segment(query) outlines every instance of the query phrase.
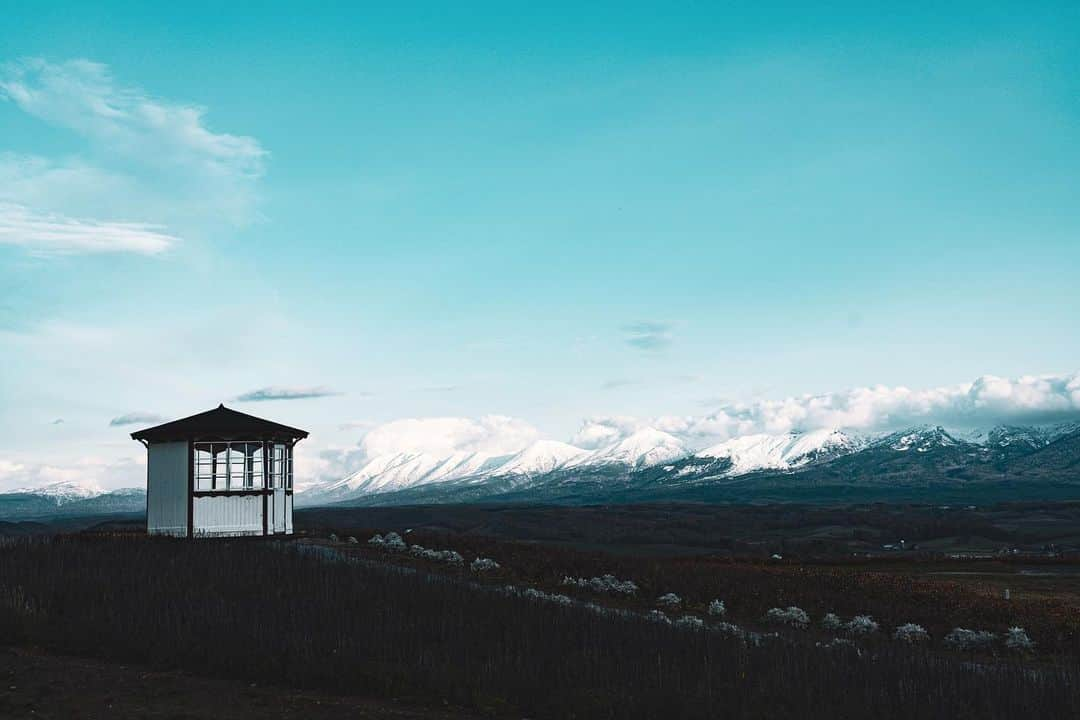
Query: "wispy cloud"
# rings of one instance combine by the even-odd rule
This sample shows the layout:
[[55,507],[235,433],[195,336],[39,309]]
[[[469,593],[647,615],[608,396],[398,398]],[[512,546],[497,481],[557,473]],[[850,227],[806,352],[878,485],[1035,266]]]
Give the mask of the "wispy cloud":
[[615,379],[610,379],[602,383],[601,388],[607,390],[618,389],[618,388],[640,384],[639,381],[627,378],[613,378]]
[[427,386],[420,389],[424,392],[441,393],[458,391],[461,387],[457,385],[437,385],[435,386]]
[[365,430],[374,427],[379,423],[367,420],[352,420],[343,422],[338,425],[338,429],[343,431],[356,430]]
[[135,424],[146,424],[163,422],[166,419],[154,413],[140,412],[132,412],[114,418],[109,422],[110,426],[123,426]]
[[50,423],[53,425],[57,425],[65,423],[63,418],[57,418]]
[[625,341],[631,346],[641,350],[654,351],[662,349],[670,345],[672,341],[671,332],[674,326],[670,323],[645,321],[625,325],[621,328],[625,336]]
[[37,214],[20,205],[0,202],[0,243],[21,246],[38,255],[125,252],[153,255],[163,252],[177,241],[176,237],[164,233],[162,227],[140,223],[108,222],[75,219],[53,214]]
[[234,400],[242,402],[255,402],[277,400],[292,400],[327,397],[339,395],[343,393],[322,386],[304,387],[269,386],[249,391],[237,396]]
[[7,152],[0,156],[0,242],[19,245],[39,254],[110,252],[161,253],[183,233],[171,228],[209,221],[241,225],[256,219],[256,182],[264,173],[267,153],[254,138],[210,131],[205,122],[205,110],[199,106],[162,100],[136,87],[120,85],[103,64],[81,59],[55,63],[33,58],[0,65],[0,98],[45,123],[68,130],[82,138],[86,147],[78,154],[56,159]]
[[254,138],[210,131],[204,124],[205,109],[199,106],[165,101],[150,96],[139,88],[121,86],[116,83],[106,65],[83,59],[52,63],[39,58],[32,58],[5,65],[0,73],[0,93],[24,111],[51,124],[72,130],[111,152],[146,164],[186,167],[204,176],[237,180],[257,177],[262,174],[267,153]]

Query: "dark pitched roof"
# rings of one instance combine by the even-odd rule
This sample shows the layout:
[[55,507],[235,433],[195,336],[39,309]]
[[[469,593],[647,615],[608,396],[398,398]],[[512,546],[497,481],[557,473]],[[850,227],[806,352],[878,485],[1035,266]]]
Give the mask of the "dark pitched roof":
[[161,442],[181,440],[242,440],[246,439],[261,440],[294,440],[307,438],[308,432],[226,408],[223,404],[214,409],[143,430],[131,433],[132,439],[149,442]]

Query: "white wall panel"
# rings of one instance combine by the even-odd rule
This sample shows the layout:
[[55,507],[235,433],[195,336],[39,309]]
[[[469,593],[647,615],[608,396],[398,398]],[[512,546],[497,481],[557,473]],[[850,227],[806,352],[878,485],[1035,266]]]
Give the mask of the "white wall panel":
[[200,496],[196,495],[194,499],[194,530],[196,535],[209,536],[261,535],[263,531],[262,512],[264,499],[259,495],[211,496]]
[[147,530],[149,534],[187,536],[188,492],[188,444],[185,440],[180,442],[151,443],[148,452],[147,505]]

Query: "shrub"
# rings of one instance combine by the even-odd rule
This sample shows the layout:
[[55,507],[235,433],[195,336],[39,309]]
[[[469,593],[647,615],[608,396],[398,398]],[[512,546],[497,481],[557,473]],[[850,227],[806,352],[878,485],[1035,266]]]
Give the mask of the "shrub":
[[464,559],[458,552],[451,550],[433,550],[424,548],[419,545],[413,545],[408,549],[413,556],[436,562],[442,562],[453,565],[464,565]]
[[682,599],[677,594],[669,592],[659,597],[656,602],[658,606],[670,609],[676,609],[682,605]]
[[571,586],[606,594],[633,595],[638,591],[638,587],[632,580],[620,580],[610,573],[600,576],[587,579],[568,576],[563,577],[561,584],[565,586]]
[[718,599],[713,599],[708,606],[708,614],[712,617],[724,617],[726,614],[726,607],[723,601]]
[[689,615],[684,615],[674,622],[675,626],[687,629],[702,630],[705,628],[705,624],[703,620],[695,616]]
[[836,631],[841,629],[844,625],[844,624],[839,616],[833,613],[828,613],[822,618],[821,625],[825,630]]
[[477,557],[470,565],[471,570],[475,572],[483,572],[500,569],[499,563],[492,559]]
[[569,606],[573,604],[573,600],[568,596],[561,594],[553,594],[532,588],[528,588],[522,593],[523,597],[564,606]]
[[795,606],[790,606],[786,608],[773,608],[768,611],[766,615],[766,621],[771,623],[788,625],[797,629],[805,629],[810,623],[809,617],[805,611]]
[[1024,652],[1033,650],[1035,645],[1034,641],[1030,638],[1024,628],[1015,626],[1008,629],[1005,640],[1005,645],[1008,649],[1019,652]]
[[983,650],[990,648],[996,639],[996,635],[988,631],[979,631],[956,627],[944,637],[944,643],[948,646],[956,649],[968,651]]
[[409,548],[398,533],[394,532],[389,532],[385,535],[381,535],[377,534],[368,541],[371,545],[393,552],[405,551]]
[[663,612],[659,610],[651,610],[646,615],[647,619],[653,622],[670,625],[672,622],[668,616]]
[[879,629],[879,625],[869,615],[857,615],[845,626],[849,633],[856,635],[867,635],[875,633]]
[[897,627],[894,632],[893,639],[911,644],[923,642],[929,640],[929,635],[923,626],[913,623],[907,623]]
[[347,543],[350,544],[355,545],[359,542],[356,537],[350,535],[347,539]]

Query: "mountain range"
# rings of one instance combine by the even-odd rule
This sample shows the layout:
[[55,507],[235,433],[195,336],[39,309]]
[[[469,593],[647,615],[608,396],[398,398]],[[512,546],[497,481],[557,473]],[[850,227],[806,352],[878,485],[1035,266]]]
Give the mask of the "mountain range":
[[[545,502],[578,504],[671,501],[727,502],[764,501],[844,501],[899,500],[974,502],[979,500],[1080,499],[1080,423],[1049,426],[1000,426],[987,430],[960,432],[937,426],[919,426],[888,434],[860,435],[837,429],[741,436],[694,451],[681,438],[654,428],[642,429],[609,445],[588,450],[555,440],[540,440],[509,456],[466,451],[440,455],[407,452],[370,457],[358,470],[339,480],[320,483],[296,494],[297,505],[382,505],[475,502]],[[0,494],[0,520],[145,512],[145,488],[106,491],[92,485],[67,482]]]
[[0,494],[0,520],[15,519],[23,520],[29,519],[121,513],[140,513],[146,511],[145,488],[128,488],[106,491],[94,484],[67,481]]
[[551,440],[540,441],[511,456],[496,456],[480,453],[456,453],[443,458],[412,452],[371,458],[359,469],[343,479],[317,485],[298,495],[298,504],[317,505],[333,504],[364,505],[463,502],[624,502],[674,500],[812,499],[816,497],[933,497],[937,492],[961,496],[963,491],[1004,490],[1007,497],[1032,492],[1035,484],[1052,484],[1068,495],[1080,496],[1080,424],[1048,426],[999,426],[985,431],[951,432],[940,426],[919,426],[888,434],[860,435],[837,429],[741,436],[698,450],[691,450],[678,437],[654,428],[645,428],[613,444],[590,450]]

